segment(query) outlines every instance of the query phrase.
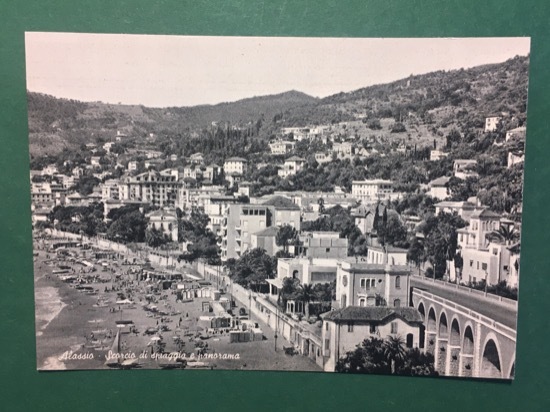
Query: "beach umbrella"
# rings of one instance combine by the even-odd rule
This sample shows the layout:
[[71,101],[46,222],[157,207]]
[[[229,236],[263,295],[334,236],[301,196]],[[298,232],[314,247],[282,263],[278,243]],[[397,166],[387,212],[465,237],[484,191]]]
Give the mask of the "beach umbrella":
[[162,338],[158,336],[153,336],[151,339],[151,341],[157,341],[162,340]]

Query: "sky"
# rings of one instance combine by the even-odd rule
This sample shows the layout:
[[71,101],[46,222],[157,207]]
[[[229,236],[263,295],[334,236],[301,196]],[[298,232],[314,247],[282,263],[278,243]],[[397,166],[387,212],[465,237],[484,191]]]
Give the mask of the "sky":
[[83,101],[100,101],[108,103],[139,104],[151,107],[188,106],[234,101],[245,98],[297,90],[316,97],[324,97],[341,92],[347,92],[371,85],[390,82],[414,75],[440,70],[451,70],[501,62],[517,55],[528,55],[530,43],[529,38],[476,38],[398,39],[324,38],[256,37],[217,37],[26,32],[25,38],[27,81],[27,90]]

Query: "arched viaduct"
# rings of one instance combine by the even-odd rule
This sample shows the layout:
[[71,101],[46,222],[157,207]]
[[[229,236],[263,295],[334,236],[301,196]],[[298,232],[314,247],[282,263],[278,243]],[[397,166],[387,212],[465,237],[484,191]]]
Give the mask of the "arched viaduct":
[[412,295],[412,305],[418,309],[424,320],[424,329],[421,333],[420,344],[426,352],[433,353],[435,360],[435,368],[441,375],[452,376],[511,379],[514,375],[515,363],[516,335],[515,330],[467,308],[428,292],[417,288],[413,288]]

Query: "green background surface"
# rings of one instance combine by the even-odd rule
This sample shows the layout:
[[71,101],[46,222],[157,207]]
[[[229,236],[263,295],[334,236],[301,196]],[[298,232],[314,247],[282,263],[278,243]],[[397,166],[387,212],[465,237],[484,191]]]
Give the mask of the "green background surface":
[[[2,263],[0,267],[0,410],[174,410],[178,409],[227,410],[271,409],[280,410],[464,410],[468,411],[487,410],[516,411],[550,410],[549,314],[550,218],[549,212],[550,144],[547,137],[550,87],[550,2],[546,0],[457,0],[295,1],[240,1],[114,0],[77,2],[65,1],[0,1],[0,239]],[[30,204],[24,51],[24,31],[47,31],[207,35],[351,37],[433,37],[532,36],[529,93],[521,273],[521,290],[516,368],[516,380],[512,383],[441,378],[436,379],[375,376],[351,376],[317,373],[214,371],[145,371],[36,372]]]

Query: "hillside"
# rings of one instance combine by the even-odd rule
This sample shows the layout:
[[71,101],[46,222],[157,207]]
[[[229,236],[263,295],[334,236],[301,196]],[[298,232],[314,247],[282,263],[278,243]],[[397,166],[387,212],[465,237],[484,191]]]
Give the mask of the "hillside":
[[300,92],[290,91],[281,94],[248,98],[236,102],[188,107],[148,108],[143,106],[115,104],[107,104],[99,102],[82,102],[60,98],[32,92],[28,92],[29,129],[30,151],[32,158],[59,153],[64,148],[75,148],[85,143],[111,140],[117,131],[122,131],[135,138],[143,138],[152,133],[157,135],[187,137],[191,137],[205,128],[211,127],[213,122],[238,128],[245,128],[250,124],[256,124],[260,118],[272,119],[281,113],[299,107],[313,105],[319,100]]
[[75,148],[84,143],[112,140],[118,129],[134,138],[136,144],[157,144],[145,138],[152,133],[164,140],[186,142],[195,137],[205,137],[208,128],[211,138],[215,139],[214,122],[223,129],[228,127],[248,133],[253,139],[259,138],[263,145],[284,126],[330,125],[329,133],[337,135],[342,140],[368,140],[382,145],[402,143],[423,146],[433,144],[441,145],[451,130],[456,129],[463,133],[482,128],[487,115],[505,113],[519,125],[525,123],[529,57],[516,57],[505,62],[451,71],[439,71],[407,78],[387,84],[377,85],[318,99],[297,91],[290,91],[282,94],[248,98],[236,102],[190,107],[153,108],[137,106],[79,102],[28,92],[31,158],[58,153],[65,147]]

